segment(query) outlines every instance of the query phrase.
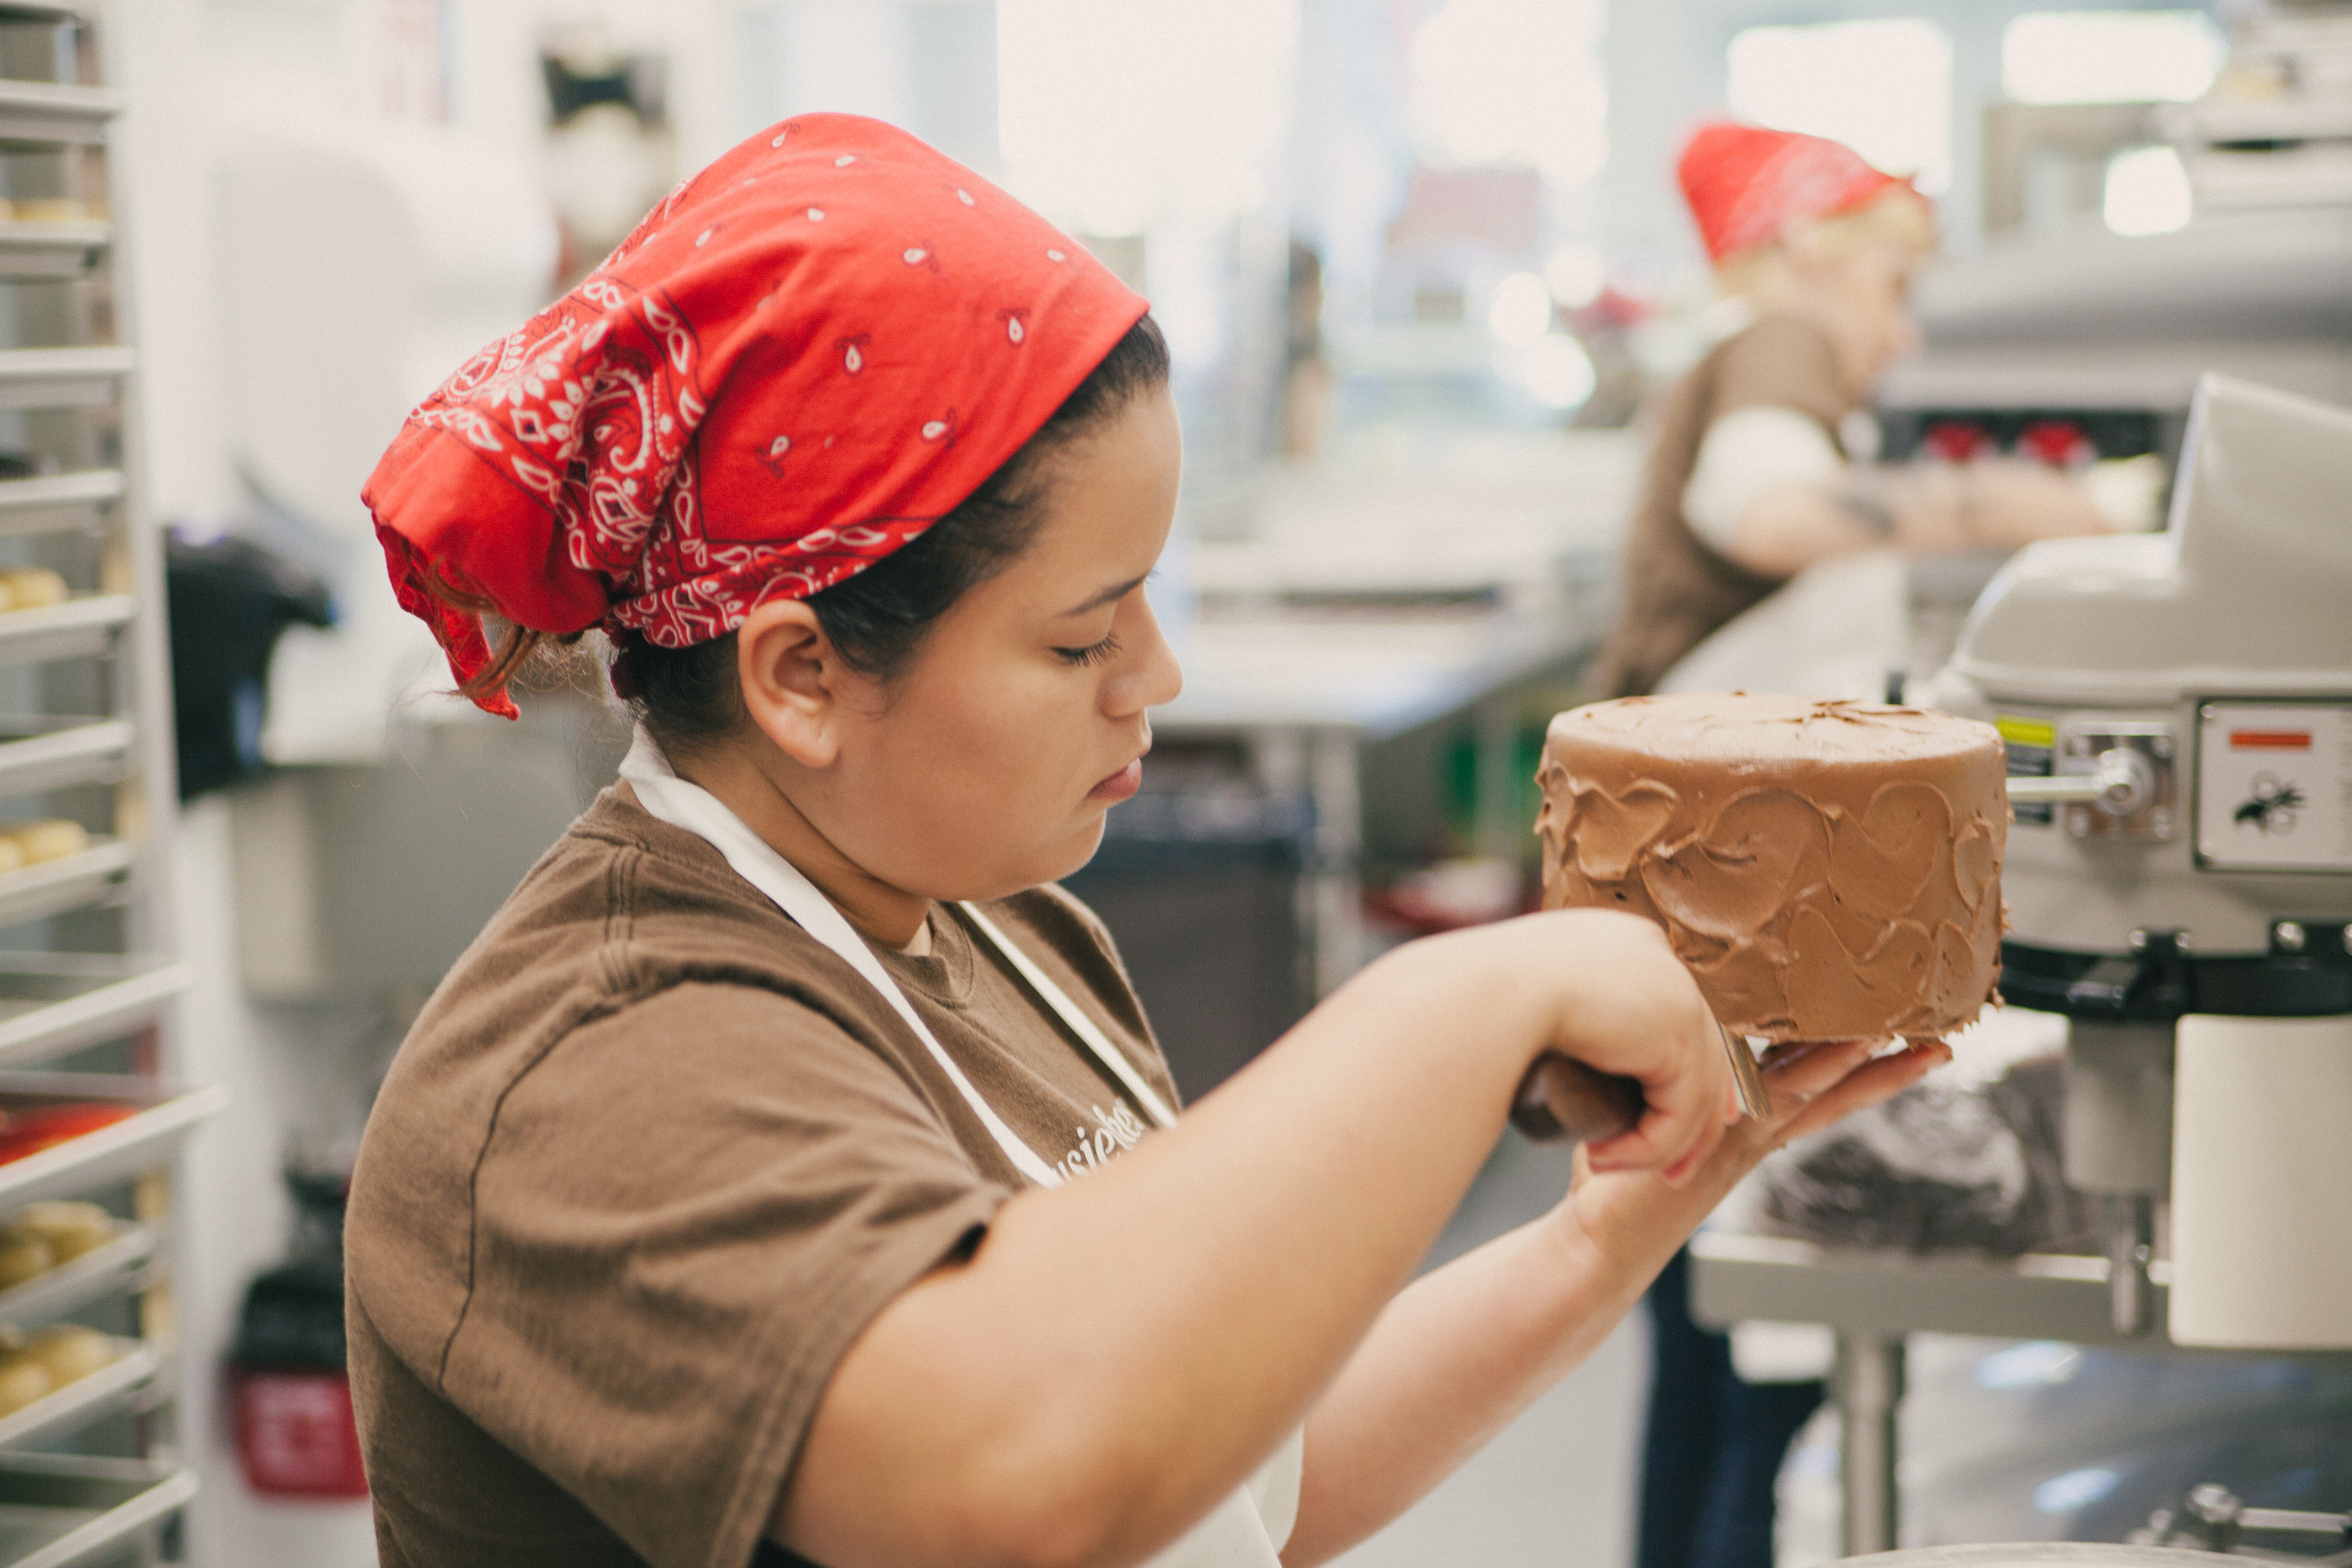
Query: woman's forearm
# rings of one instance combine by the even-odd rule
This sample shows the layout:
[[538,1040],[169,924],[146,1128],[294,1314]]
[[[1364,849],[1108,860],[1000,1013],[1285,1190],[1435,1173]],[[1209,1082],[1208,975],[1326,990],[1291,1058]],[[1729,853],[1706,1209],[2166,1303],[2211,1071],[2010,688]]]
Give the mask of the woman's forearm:
[[1891,520],[1843,488],[1809,482],[1790,482],[1766,489],[1742,516],[1727,552],[1737,564],[1761,576],[1787,578],[1823,561],[1890,543]]
[[1371,1535],[1431,1490],[1591,1352],[1639,1299],[1650,1275],[1601,1257],[1549,1217],[1517,1228],[1417,1281],[1392,1301],[1308,1419],[1300,1514],[1282,1557],[1288,1568],[1312,1568]]
[[1763,575],[1785,578],[1827,559],[1888,544],[1913,553],[2013,549],[2037,539],[2102,532],[2110,527],[2083,484],[2065,475],[2018,461],[1987,459],[1966,465],[1911,464],[1885,467],[1854,466],[1836,484],[1792,482],[1767,489],[1742,517],[1729,552],[1736,563]]
[[1949,1055],[1937,1046],[1874,1059],[1866,1042],[1786,1051],[1767,1076],[1776,1116],[1733,1130],[1691,1182],[1677,1189],[1636,1174],[1581,1176],[1570,1198],[1547,1215],[1415,1282],[1389,1307],[1309,1419],[1298,1521],[1282,1556],[1288,1568],[1311,1568],[1371,1534],[1418,1500],[1589,1354],[1619,1322],[1690,1233],[1768,1150],[1905,1088]]
[[[1651,1095],[1682,1100],[1678,1152],[1713,1147],[1699,1131],[1723,1093],[1696,990],[1651,928],[1614,917],[1546,916],[1410,946],[1366,972],[1175,1127],[1084,1181],[1009,1202],[971,1263],[940,1270],[887,1307],[835,1373],[778,1519],[785,1542],[834,1568],[1006,1561],[1139,1563],[1234,1488],[1306,1413],[1431,1244],[1492,1147],[1517,1079],[1538,1050],[1562,1044],[1611,1070],[1674,1061]],[[1562,983],[1560,969],[1583,963],[1592,983]]]
[[1414,1282],[1389,1306],[1309,1419],[1300,1516],[1282,1558],[1288,1568],[1305,1568],[1327,1561],[1384,1526],[1433,1488],[1588,1356],[1614,1329],[1686,1237],[1749,1165],[1727,1141],[1706,1169],[1681,1190],[1643,1181],[1643,1226],[1597,1239],[1570,1202]]

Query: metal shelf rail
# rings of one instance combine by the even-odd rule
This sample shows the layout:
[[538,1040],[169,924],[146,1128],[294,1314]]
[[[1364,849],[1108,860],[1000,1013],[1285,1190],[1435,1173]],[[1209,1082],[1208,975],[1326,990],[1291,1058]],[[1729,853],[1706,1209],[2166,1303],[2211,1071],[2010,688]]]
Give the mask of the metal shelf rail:
[[[105,194],[121,188],[117,128],[126,104],[110,56],[131,13],[117,0],[0,0],[0,568],[43,565],[67,579],[64,602],[0,612],[0,676],[11,711],[0,713],[0,826],[65,816],[89,834],[79,852],[0,872],[0,1123],[46,1106],[108,1102],[121,1112],[110,1123],[0,1163],[0,1226],[45,1199],[96,1199],[113,1215],[110,1234],[85,1251],[0,1291],[0,1325],[79,1322],[110,1335],[114,1353],[103,1365],[0,1417],[0,1568],[56,1568],[96,1559],[176,1557],[164,1527],[195,1492],[174,1418],[188,1363],[171,1339],[171,1270],[188,1237],[170,1200],[184,1140],[226,1103],[224,1089],[178,1082],[177,1002],[190,982],[170,933],[170,843],[176,808],[161,541],[145,521],[129,252]],[[21,1072],[42,1063],[97,1070]]]

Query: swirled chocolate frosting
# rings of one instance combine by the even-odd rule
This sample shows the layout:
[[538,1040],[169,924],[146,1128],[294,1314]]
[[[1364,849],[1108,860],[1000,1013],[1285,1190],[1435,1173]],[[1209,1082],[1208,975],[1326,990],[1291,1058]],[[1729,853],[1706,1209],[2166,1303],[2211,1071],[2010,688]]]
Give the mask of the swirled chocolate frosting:
[[1769,696],[1693,695],[1616,700],[1562,712],[1550,722],[1540,771],[1545,907],[1616,907],[1661,923],[1721,1020],[1737,1032],[1783,1039],[1938,1037],[1974,1019],[1997,984],[2002,912],[1999,879],[2008,822],[2003,745],[1991,726],[1924,710]]

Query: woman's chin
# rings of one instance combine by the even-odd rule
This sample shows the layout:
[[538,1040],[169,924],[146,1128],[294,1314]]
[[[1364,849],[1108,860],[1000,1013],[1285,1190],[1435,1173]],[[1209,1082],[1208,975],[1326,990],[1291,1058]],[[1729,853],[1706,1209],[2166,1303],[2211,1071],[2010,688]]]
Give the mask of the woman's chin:
[[1035,874],[1021,885],[1024,888],[1059,881],[1083,869],[1096,856],[1104,836],[1106,813],[1097,810],[1037,858],[1034,867]]
[[1077,872],[1091,861],[1103,837],[1103,815],[1097,811],[1089,821],[1080,824],[1051,845],[1044,846],[1004,870],[984,879],[976,878],[961,889],[932,890],[929,895],[940,901],[987,902],[1060,880]]
[[1051,858],[1051,869],[1030,885],[1060,881],[1084,868],[1094,858],[1103,840],[1107,813],[1098,811],[1074,831]]

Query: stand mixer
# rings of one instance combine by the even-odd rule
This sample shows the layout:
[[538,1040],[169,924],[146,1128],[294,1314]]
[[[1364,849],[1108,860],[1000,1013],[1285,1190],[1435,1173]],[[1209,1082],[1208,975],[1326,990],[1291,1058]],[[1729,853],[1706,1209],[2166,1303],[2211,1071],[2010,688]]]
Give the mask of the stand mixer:
[[2104,1198],[2115,1326],[2127,1334],[2153,1328],[2152,1266],[2163,1280],[2158,1220],[2168,1213],[2168,1336],[2179,1344],[2280,1349],[2352,1348],[2352,411],[2211,375],[2200,384],[2166,532],[2044,542],[2023,550],[1981,595],[1946,671],[1922,695],[1937,707],[1995,722],[2008,745],[2014,816],[2002,880],[2011,912],[2000,988],[2008,1001],[2072,1020],[2063,1158],[2069,1184]]

